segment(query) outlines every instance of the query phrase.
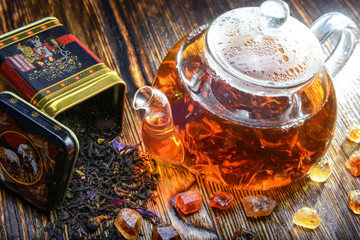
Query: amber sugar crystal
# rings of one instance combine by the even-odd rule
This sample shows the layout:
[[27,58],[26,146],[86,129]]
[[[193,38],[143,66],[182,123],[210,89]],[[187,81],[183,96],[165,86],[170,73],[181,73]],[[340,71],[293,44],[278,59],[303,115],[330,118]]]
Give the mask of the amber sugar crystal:
[[350,128],[348,134],[347,133],[347,138],[352,141],[358,143],[360,143],[360,125],[358,124],[353,124]]
[[360,151],[355,151],[345,163],[346,168],[349,170],[352,175],[356,177],[360,175]]
[[300,226],[311,229],[314,229],[318,227],[321,222],[320,216],[319,215],[316,211],[316,210],[306,207],[302,207],[304,208],[299,209],[293,218],[293,223]]
[[350,192],[349,193],[349,197],[348,202],[349,200],[349,206],[352,211],[356,214],[360,214],[360,190],[354,190]]
[[200,209],[202,202],[202,198],[198,190],[197,189],[193,189],[188,191],[177,194],[175,198],[175,208],[179,211],[186,215],[192,213],[196,212]]
[[223,210],[228,209],[231,205],[234,199],[233,195],[230,193],[219,191],[218,190],[210,199],[210,206],[213,207],[218,208]]
[[332,161],[324,158],[322,159],[310,168],[309,175],[311,180],[317,182],[323,182],[327,180],[331,173],[334,165]]
[[276,201],[273,200],[265,196],[261,195],[251,195],[253,196],[248,196],[241,199],[242,204],[244,208],[246,216],[248,217],[267,216],[272,212],[276,205]]
[[115,227],[117,228],[126,239],[136,239],[140,231],[141,226],[143,220],[141,215],[135,210],[128,208],[124,208],[119,211],[119,213],[114,222]]

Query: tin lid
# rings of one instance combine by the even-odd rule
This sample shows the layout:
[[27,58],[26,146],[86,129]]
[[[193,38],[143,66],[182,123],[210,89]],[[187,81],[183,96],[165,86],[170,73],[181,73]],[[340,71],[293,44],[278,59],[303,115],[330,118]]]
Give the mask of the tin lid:
[[110,141],[116,139],[120,133],[122,125],[126,88],[126,83],[112,70],[108,67],[78,39],[55,18],[49,17],[25,26],[0,36],[0,73],[4,76],[2,80],[7,88],[14,92],[43,112],[53,118],[75,106],[94,98],[102,98],[106,103],[105,110],[115,116],[113,133],[105,138]]
[[64,198],[66,190],[70,181],[74,165],[78,155],[79,147],[78,141],[73,132],[59,122],[49,117],[11,92],[2,92],[0,95],[0,182],[17,193],[25,199],[39,208],[47,211],[53,209],[59,205]]

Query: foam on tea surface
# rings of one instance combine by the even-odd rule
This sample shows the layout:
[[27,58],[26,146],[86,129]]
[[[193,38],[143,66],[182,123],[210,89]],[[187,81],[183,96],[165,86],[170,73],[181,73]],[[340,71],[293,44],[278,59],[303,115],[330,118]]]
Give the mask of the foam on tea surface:
[[[309,29],[295,19],[290,17],[279,25],[269,25],[269,19],[257,8],[243,8],[234,10],[218,17],[208,30],[206,42],[210,53],[223,69],[229,73],[244,80],[258,85],[279,87],[294,86],[305,82],[313,77],[319,70],[321,63],[321,48],[319,42]],[[214,66],[214,70],[218,73],[217,69],[220,66]],[[228,77],[222,77],[226,82]]]

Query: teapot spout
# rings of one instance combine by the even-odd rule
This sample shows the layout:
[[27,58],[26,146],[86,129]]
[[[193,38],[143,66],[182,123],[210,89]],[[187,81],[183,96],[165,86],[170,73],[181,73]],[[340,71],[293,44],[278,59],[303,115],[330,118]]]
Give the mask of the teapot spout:
[[143,109],[145,112],[144,119],[142,125],[142,137],[145,145],[148,150],[155,158],[173,164],[180,165],[184,159],[184,148],[178,133],[175,128],[173,121],[171,109],[169,102],[164,93],[157,89],[148,86],[144,86],[138,90],[135,94],[133,102],[133,106],[135,110]]
[[134,109],[137,110],[143,109],[145,112],[144,121],[153,126],[157,128],[163,128],[166,126],[168,127],[173,124],[171,109],[169,102],[166,96],[159,90],[148,86],[144,86],[139,89],[135,94],[133,104]]

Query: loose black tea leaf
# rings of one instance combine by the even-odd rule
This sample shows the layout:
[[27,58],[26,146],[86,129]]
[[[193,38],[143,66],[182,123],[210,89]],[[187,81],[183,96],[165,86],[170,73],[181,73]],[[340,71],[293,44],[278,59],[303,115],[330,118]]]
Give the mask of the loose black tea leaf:
[[157,188],[158,175],[154,170],[156,169],[155,162],[147,153],[140,152],[137,146],[125,145],[118,140],[109,143],[106,139],[118,130],[114,120],[110,120],[115,116],[102,111],[101,104],[90,104],[86,102],[76,106],[60,115],[57,119],[72,130],[78,138],[80,146],[79,156],[75,166],[70,184],[63,204],[55,211],[57,219],[42,230],[48,232],[50,239],[62,239],[65,231],[65,225],[71,239],[121,239],[121,234],[111,226],[120,208],[131,208],[146,212],[146,205],[149,200],[154,201],[153,191]]

